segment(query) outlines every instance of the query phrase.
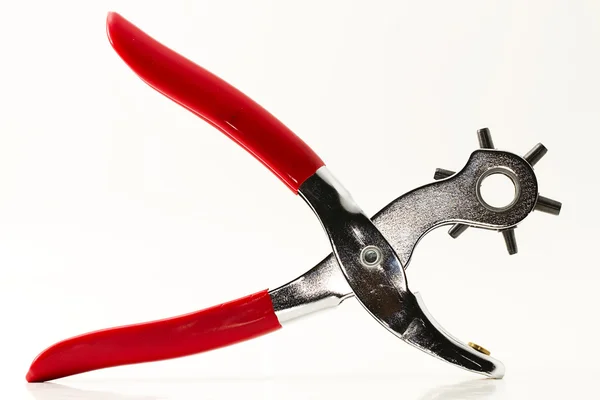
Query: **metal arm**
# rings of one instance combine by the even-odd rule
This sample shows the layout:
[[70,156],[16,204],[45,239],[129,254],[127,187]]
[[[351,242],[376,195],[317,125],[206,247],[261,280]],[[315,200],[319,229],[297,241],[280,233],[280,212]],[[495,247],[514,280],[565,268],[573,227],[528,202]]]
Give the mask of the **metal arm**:
[[[508,152],[488,149],[475,151],[463,169],[449,178],[426,185],[403,195],[388,205],[373,217],[372,222],[396,253],[401,266],[407,268],[415,247],[422,237],[435,228],[445,225],[459,223],[490,230],[504,230],[515,227],[534,209],[538,200],[538,188],[536,176],[531,166],[524,158]],[[395,271],[395,284],[388,283],[389,293],[373,297],[372,287],[386,286],[384,281],[378,283],[364,284],[364,275],[356,285],[348,284],[348,273],[344,276],[334,255],[330,254],[319,264],[302,276],[270,292],[276,314],[281,323],[322,309],[336,306],[355,294],[350,285],[357,290],[370,288],[367,293],[357,293],[361,302],[383,325],[407,342],[435,356],[467,369],[494,377],[502,377],[504,369],[500,362],[465,345],[444,331],[427,311],[421,298],[411,294],[407,287],[403,271]],[[327,208],[327,214],[332,212],[331,202],[337,197],[347,205],[352,202],[322,168],[300,188],[300,193],[309,204]],[[501,173],[510,177],[515,186],[515,198],[509,206],[501,209],[490,207],[483,199],[480,193],[480,187],[483,180],[492,173]],[[331,238],[336,236],[330,225],[346,217],[333,216],[323,222]],[[347,242],[340,248],[350,257],[365,253],[353,248]],[[400,293],[399,304],[390,305],[380,301],[390,297],[394,291]],[[365,304],[364,299],[375,301],[376,304]],[[358,213],[358,208],[354,210],[349,214]],[[361,244],[369,246],[368,240]],[[381,310],[391,310],[387,314]]]

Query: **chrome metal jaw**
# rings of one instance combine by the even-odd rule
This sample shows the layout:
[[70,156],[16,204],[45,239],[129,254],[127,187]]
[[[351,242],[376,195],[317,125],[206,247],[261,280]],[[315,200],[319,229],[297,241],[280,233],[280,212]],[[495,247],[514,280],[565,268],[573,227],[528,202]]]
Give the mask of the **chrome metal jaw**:
[[[424,308],[422,302],[409,290],[404,268],[397,253],[379,230],[361,210],[324,166],[302,186],[300,192],[305,201],[311,206],[321,221],[329,237],[339,266],[354,295],[373,317],[391,332],[406,342],[432,355],[465,369],[496,378],[502,377],[505,371],[502,363],[463,344],[447,333],[433,320]],[[372,257],[370,262],[366,259],[364,248],[379,253]]]
[[[468,370],[495,378],[504,376],[504,367],[501,362],[459,341],[445,331],[427,311],[420,296],[410,292],[404,270],[408,265],[415,247],[422,237],[435,228],[448,224],[469,226],[500,231],[511,230],[534,210],[539,201],[537,180],[529,159],[508,152],[491,149],[482,149],[474,152],[462,170],[436,182],[417,188],[396,199],[369,220],[362,212],[347,192],[324,167],[302,185],[300,193],[320,219],[331,241],[334,252],[300,278],[270,292],[276,313],[282,322],[322,309],[335,306],[354,295],[376,320],[404,341],[436,357]],[[505,208],[492,207],[483,200],[480,191],[481,181],[495,172],[509,176],[516,188],[515,200]],[[377,249],[378,254],[372,255],[373,264],[364,259],[365,249]]]

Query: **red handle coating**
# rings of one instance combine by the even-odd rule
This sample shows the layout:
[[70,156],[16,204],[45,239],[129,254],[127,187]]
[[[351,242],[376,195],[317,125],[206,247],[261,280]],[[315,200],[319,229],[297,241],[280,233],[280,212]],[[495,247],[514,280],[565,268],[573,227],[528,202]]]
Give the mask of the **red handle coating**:
[[43,351],[33,362],[26,376],[27,382],[41,382],[108,367],[161,360],[190,355],[222,347],[256,337],[279,329],[281,326],[274,312],[270,296],[266,290],[249,296],[196,312],[168,319],[102,330],[81,335],[60,342]]
[[156,41],[117,13],[109,13],[107,19],[107,33],[112,46],[119,55],[145,82],[158,91],[189,110],[219,129],[244,148],[271,170],[288,186],[295,192],[306,179],[316,172],[324,163],[307,145],[282,123],[260,106],[241,92],[218,77]]

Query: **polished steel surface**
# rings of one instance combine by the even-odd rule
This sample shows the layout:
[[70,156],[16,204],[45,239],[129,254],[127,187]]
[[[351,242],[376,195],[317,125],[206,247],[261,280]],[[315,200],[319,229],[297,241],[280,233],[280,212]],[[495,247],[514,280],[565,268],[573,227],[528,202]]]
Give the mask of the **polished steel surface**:
[[523,157],[532,167],[536,165],[547,152],[548,151],[546,147],[541,143],[538,143],[527,153]]
[[[500,362],[475,350],[446,332],[427,311],[421,297],[409,291],[404,270],[408,265],[415,247],[424,235],[441,225],[462,225],[503,231],[510,251],[517,251],[512,229],[528,215],[539,202],[537,179],[530,164],[523,158],[512,153],[491,149],[482,149],[472,153],[465,167],[450,177],[418,188],[399,197],[375,215],[371,221],[365,216],[346,190],[323,167],[303,184],[299,192],[319,217],[331,240],[335,255],[331,254],[304,275],[270,292],[277,317],[283,322],[326,308],[335,306],[354,295],[379,322],[403,340],[432,355],[471,371],[498,378],[504,374],[504,368]],[[509,176],[517,189],[514,201],[508,206],[500,208],[488,206],[478,193],[483,177],[499,172]],[[367,249],[376,248],[381,263],[369,266],[365,256]]]
[[453,171],[441,168],[436,168],[435,172],[434,173],[434,180],[439,180],[447,178],[455,174],[455,172]]
[[331,253],[318,264],[300,277],[280,287],[269,292],[276,315],[281,323],[295,319],[320,310],[337,306],[344,300],[354,295],[338,266],[337,261]]
[[[403,267],[407,267],[415,247],[424,235],[433,229],[459,221],[486,229],[503,230],[514,226],[524,219],[531,211],[537,199],[537,181],[532,169],[525,160],[511,153],[495,150],[477,150],[471,156],[466,166],[450,178],[432,183],[416,189],[396,199],[373,217],[372,221],[395,250]],[[281,323],[322,309],[336,306],[354,294],[340,272],[334,255],[330,254],[317,265],[300,277],[270,292],[275,310]],[[519,197],[510,209],[499,212],[490,210],[480,203],[476,195],[479,178],[487,171],[501,167],[511,169],[520,187]]]
[[[485,127],[478,130],[477,133],[478,142],[481,149],[493,149],[495,148],[489,128]],[[468,229],[468,225],[462,224],[456,224],[449,229],[448,233],[451,237],[455,239],[459,237],[463,233]]]
[[454,224],[448,231],[448,233],[451,237],[455,239],[457,238],[467,230],[469,226],[465,224]]
[[[378,322],[404,341],[431,355],[473,372],[496,378],[503,377],[504,367],[499,361],[480,353],[446,333],[427,312],[420,298],[409,291],[403,265],[395,251],[374,224],[360,209],[350,195],[328,171],[326,167],[322,167],[300,187],[299,193],[311,207],[320,220],[329,238],[339,266],[356,297]],[[377,248],[379,264],[365,263],[362,255]]]
[[[476,187],[476,195],[479,201],[482,205],[490,210],[499,212],[507,210],[513,207],[520,197],[520,184],[518,179],[511,169],[503,167],[496,167],[489,169],[480,175]],[[487,203],[481,191],[482,185],[486,178],[487,178],[493,175],[503,175],[509,178],[514,187],[514,193],[512,201],[508,205],[498,207]]]
[[[452,177],[423,186],[407,193],[394,201],[373,217],[373,221],[396,251],[404,265],[408,264],[415,246],[426,233],[437,227],[458,222],[477,227],[496,230],[502,230],[513,227],[523,220],[532,210],[537,201],[538,191],[537,179],[530,165],[520,156],[505,151],[493,150],[477,150],[472,153],[466,166]],[[482,204],[477,195],[478,185],[481,176],[499,168],[510,171],[519,186],[519,195],[510,208],[499,211],[492,210]]]
[[562,203],[557,201],[540,195],[535,206],[535,210],[547,213],[554,215],[559,215],[562,207]]
[[516,229],[512,228],[507,230],[502,231],[502,233],[509,255],[513,255],[518,253],[518,247],[516,239],[515,230]]
[[494,149],[494,145],[489,128],[482,128],[477,131],[477,132],[480,148],[485,149]]

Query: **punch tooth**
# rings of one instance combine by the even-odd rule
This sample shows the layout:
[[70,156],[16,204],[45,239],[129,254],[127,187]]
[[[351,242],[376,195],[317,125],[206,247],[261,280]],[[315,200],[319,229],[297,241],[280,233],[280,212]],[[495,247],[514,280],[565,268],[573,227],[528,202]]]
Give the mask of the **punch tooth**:
[[434,175],[434,180],[439,180],[447,178],[455,174],[456,172],[449,170],[440,168],[436,168]]
[[451,237],[455,239],[459,237],[462,233],[467,230],[468,226],[469,225],[461,224],[455,224],[449,229],[448,233]]
[[509,254],[512,255],[516,254],[518,252],[518,248],[514,229],[515,228],[502,231],[502,234]]
[[542,143],[538,143],[523,157],[532,167],[546,154],[548,150],[547,149]]
[[485,128],[479,129],[477,132],[480,148],[485,149],[494,149],[494,146],[490,131],[487,127]]
[[535,210],[547,213],[554,215],[559,215],[561,210],[562,204],[561,202],[539,195],[535,206]]

